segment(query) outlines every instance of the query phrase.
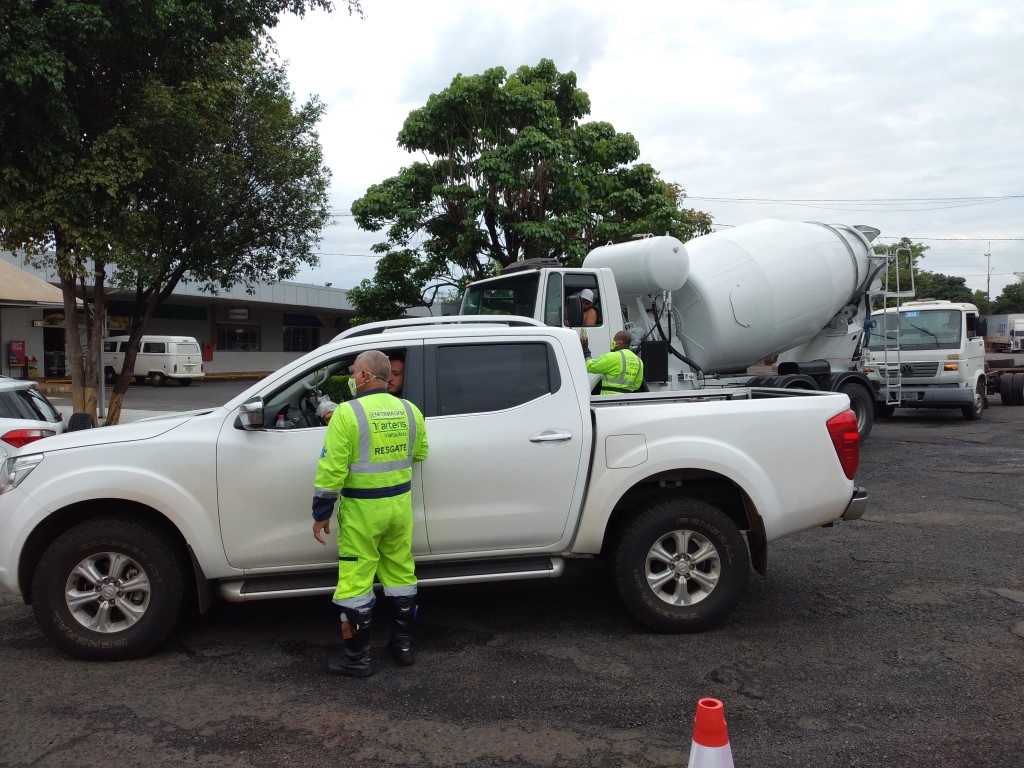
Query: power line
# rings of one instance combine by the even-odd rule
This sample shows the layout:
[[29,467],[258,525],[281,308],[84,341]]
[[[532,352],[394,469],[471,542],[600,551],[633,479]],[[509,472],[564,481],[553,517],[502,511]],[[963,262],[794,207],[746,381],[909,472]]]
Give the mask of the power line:
[[816,203],[854,203],[861,204],[926,202],[924,203],[949,202],[1000,201],[999,200],[1024,198],[1024,195],[1014,195],[979,197],[962,197],[902,198],[868,198],[830,199],[826,198],[788,199],[756,198],[704,197],[688,195],[686,199],[731,202],[793,203],[811,202]]
[[1012,238],[984,237],[944,237],[912,236],[906,235],[901,237],[889,236],[879,236],[878,239],[885,239],[896,240],[904,238],[914,240],[962,241],[1024,241],[1024,237]]

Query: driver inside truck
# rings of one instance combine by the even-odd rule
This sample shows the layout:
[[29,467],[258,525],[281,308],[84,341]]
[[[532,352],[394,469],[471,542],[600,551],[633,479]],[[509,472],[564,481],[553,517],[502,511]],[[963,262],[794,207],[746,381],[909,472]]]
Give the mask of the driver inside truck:
[[[579,297],[583,311],[583,317],[582,326],[586,327],[590,327],[598,325],[598,314],[597,310],[594,306],[594,292],[588,288],[584,288],[576,294]],[[568,324],[568,311],[566,308],[565,319],[566,324]]]

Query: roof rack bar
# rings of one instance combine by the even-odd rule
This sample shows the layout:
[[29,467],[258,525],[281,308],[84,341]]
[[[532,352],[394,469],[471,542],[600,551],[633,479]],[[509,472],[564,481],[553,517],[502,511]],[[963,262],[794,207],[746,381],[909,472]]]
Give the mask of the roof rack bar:
[[466,325],[501,325],[511,327],[522,327],[526,326],[545,327],[543,323],[531,318],[516,316],[492,315],[457,315],[440,317],[415,317],[376,322],[357,326],[344,331],[334,338],[339,339],[381,333],[386,331],[423,326]]

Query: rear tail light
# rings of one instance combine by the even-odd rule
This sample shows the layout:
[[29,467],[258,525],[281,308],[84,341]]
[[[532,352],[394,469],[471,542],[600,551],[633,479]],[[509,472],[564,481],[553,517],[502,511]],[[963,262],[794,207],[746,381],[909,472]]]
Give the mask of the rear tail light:
[[55,430],[43,429],[16,429],[8,432],[2,436],[0,436],[0,440],[18,449],[23,446],[46,437],[52,436],[56,434]]
[[847,478],[853,480],[859,465],[859,439],[857,418],[852,410],[847,410],[833,417],[827,421],[827,428],[833,443],[835,451]]
[[173,372],[175,373],[179,372],[177,370],[177,365],[176,362],[173,366]]

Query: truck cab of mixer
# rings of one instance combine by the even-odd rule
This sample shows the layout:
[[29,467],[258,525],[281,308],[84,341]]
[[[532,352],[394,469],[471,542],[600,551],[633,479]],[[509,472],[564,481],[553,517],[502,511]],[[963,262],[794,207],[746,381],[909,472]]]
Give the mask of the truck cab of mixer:
[[[474,282],[467,287],[460,309],[459,315],[522,316],[538,320],[551,327],[569,327],[585,332],[590,348],[597,354],[608,351],[613,334],[623,327],[623,312],[615,280],[610,269],[565,268],[557,259],[541,258],[516,262],[504,268],[500,276]],[[594,295],[592,305],[597,311],[597,325],[583,325],[579,294],[586,289]]]

